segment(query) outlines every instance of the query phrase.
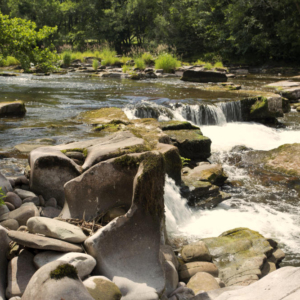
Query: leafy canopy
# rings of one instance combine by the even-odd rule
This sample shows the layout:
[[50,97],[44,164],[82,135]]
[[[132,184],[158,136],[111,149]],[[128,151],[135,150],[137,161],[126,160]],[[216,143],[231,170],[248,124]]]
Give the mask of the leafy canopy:
[[23,69],[27,71],[30,67],[30,63],[33,63],[39,67],[43,72],[53,68],[53,64],[57,59],[56,54],[46,47],[39,47],[46,39],[56,32],[57,28],[45,26],[39,30],[36,30],[36,24],[33,22],[18,18],[10,18],[6,15],[0,14],[0,60],[9,56],[13,56],[20,62]]

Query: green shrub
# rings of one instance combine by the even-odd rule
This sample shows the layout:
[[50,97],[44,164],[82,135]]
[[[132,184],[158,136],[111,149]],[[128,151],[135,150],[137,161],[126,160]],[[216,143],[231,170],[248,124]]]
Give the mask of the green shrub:
[[137,68],[141,70],[144,70],[145,68],[145,63],[143,59],[142,58],[138,58],[134,60],[135,62],[135,68]]
[[124,64],[122,67],[123,74],[124,73],[126,73],[131,70],[131,67],[127,65]]
[[68,67],[70,66],[72,59],[72,57],[71,52],[64,52],[63,55],[63,64]]
[[144,61],[146,65],[148,65],[152,63],[153,62],[153,58],[151,54],[149,52],[145,52],[142,56],[142,58]]
[[210,70],[214,68],[213,67],[211,63],[207,63],[204,65],[204,69],[206,70]]
[[200,60],[198,60],[193,64],[196,65],[203,65],[207,64],[203,61],[199,59]]
[[164,53],[160,55],[159,56],[155,62],[155,68],[158,69],[163,69],[166,73],[170,72],[178,67],[180,67],[181,63],[174,57],[170,54]]
[[93,62],[92,66],[93,64],[93,69],[96,71],[97,70],[99,66],[99,62],[98,59],[94,59]]
[[223,63],[221,62],[217,62],[214,64],[214,68],[224,68]]

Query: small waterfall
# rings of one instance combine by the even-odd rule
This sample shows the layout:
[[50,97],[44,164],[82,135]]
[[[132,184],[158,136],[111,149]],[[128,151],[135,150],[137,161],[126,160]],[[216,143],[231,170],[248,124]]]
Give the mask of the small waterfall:
[[241,105],[241,101],[232,101],[228,102],[222,102],[217,104],[221,109],[226,118],[226,121],[229,122],[238,122],[243,121],[242,116]]

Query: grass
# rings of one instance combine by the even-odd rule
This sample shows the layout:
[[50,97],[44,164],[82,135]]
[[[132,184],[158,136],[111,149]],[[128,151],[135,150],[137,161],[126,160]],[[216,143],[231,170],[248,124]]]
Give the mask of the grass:
[[181,66],[181,63],[173,56],[171,54],[163,53],[162,55],[161,53],[155,61],[155,68],[158,69],[163,69],[164,71],[164,72],[168,73],[176,69],[176,68]]
[[152,61],[154,60],[152,55],[150,54],[152,53],[146,52],[144,53],[143,53],[142,57],[141,57],[145,63],[147,65],[149,65],[154,62]]
[[206,70],[212,70],[213,68],[212,64],[210,63],[205,63],[204,68]]
[[124,64],[122,67],[122,69],[123,73],[127,73],[127,72],[131,71],[132,67],[129,66]]
[[20,64],[18,60],[15,58],[11,56],[7,56],[6,59],[4,59],[0,57],[0,67],[6,67],[11,66],[18,65]]
[[63,64],[68,67],[70,66],[72,58],[71,60],[71,52],[64,52],[63,55]]
[[93,62],[92,66],[93,64],[93,69],[96,71],[97,70],[99,66],[99,62],[98,59],[94,59]]
[[201,66],[206,64],[207,63],[199,59],[193,64],[196,65],[201,65]]
[[135,61],[135,68],[137,68],[141,70],[144,70],[145,68],[145,63],[143,59],[141,58],[137,58],[133,61]]
[[221,62],[217,62],[214,64],[214,68],[224,68],[223,63]]

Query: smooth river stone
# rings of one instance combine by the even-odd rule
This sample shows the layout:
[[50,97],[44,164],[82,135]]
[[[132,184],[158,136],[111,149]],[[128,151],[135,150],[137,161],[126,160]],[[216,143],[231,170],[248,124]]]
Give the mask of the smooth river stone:
[[15,191],[14,191],[22,200],[30,197],[37,197],[37,195],[32,192],[21,189],[15,189]]
[[9,233],[8,231],[8,236],[14,241],[23,246],[35,249],[46,250],[50,250],[64,252],[83,252],[83,250],[80,246],[76,245],[63,241],[51,238],[41,236],[28,233],[16,231],[10,231]]
[[42,234],[48,237],[50,237],[73,243],[81,243],[85,241],[87,237],[83,232],[82,229],[74,225],[61,221],[47,218],[43,217],[32,217],[27,221],[27,225],[29,232]]
[[34,257],[34,263],[37,268],[41,268],[44,265],[50,262],[57,260],[61,261],[65,261],[74,266],[78,271],[78,275],[81,279],[85,277],[91,273],[96,265],[96,260],[91,256],[87,254],[79,253],[60,253],[52,251],[44,251],[46,252],[41,252]]

